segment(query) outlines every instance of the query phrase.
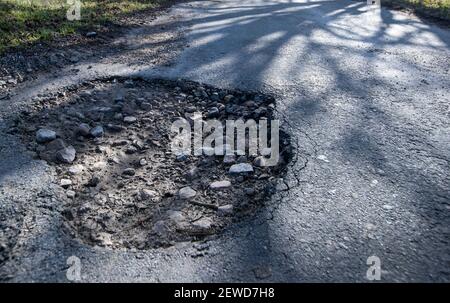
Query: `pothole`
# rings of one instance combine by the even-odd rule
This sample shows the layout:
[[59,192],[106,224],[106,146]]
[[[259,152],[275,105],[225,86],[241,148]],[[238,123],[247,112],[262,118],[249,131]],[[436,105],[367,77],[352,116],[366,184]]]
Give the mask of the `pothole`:
[[[21,113],[15,120],[11,131],[20,135],[36,158],[44,159],[56,168],[65,203],[63,215],[74,236],[90,245],[106,246],[112,248],[130,248],[145,249],[171,245],[179,241],[194,241],[219,232],[234,222],[254,213],[274,191],[291,157],[291,146],[287,135],[280,133],[280,157],[276,166],[261,166],[262,156],[254,155],[235,156],[207,155],[175,155],[171,150],[172,137],[171,124],[179,118],[185,118],[192,123],[196,113],[201,113],[203,119],[214,118],[225,124],[225,120],[252,119],[273,121],[274,97],[254,92],[220,89],[188,81],[149,80],[135,79],[104,79],[85,83],[69,90],[42,97],[34,103],[33,108]],[[237,172],[229,173],[232,165]],[[246,172],[239,172],[239,168],[245,168]]]

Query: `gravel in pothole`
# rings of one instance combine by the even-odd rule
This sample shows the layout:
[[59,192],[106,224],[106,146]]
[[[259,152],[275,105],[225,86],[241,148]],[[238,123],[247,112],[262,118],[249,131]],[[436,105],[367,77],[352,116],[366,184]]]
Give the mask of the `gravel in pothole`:
[[[43,97],[31,108],[21,113],[13,122],[12,132],[20,134],[36,158],[43,159],[55,166],[64,204],[63,215],[73,235],[88,244],[118,248],[124,247],[142,249],[171,245],[178,241],[194,241],[219,232],[231,223],[255,212],[274,191],[291,155],[289,138],[282,132],[280,145],[281,155],[278,165],[269,167],[260,166],[263,159],[252,156],[177,156],[171,153],[171,123],[182,116],[191,122],[194,112],[202,112],[204,120],[212,116],[222,121],[233,119],[271,119],[274,107],[274,98],[253,92],[222,90],[192,82],[157,80],[147,81],[136,79],[108,79],[91,82]],[[230,175],[230,168],[233,164],[235,173]]]

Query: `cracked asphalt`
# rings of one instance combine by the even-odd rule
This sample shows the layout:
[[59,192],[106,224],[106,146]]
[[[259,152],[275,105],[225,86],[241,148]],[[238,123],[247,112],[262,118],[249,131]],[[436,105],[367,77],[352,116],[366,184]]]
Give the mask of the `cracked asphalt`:
[[[115,251],[82,245],[60,230],[61,217],[54,215],[59,203],[51,198],[55,175],[45,163],[31,159],[16,138],[3,132],[0,141],[0,199],[3,213],[24,213],[15,249],[16,257],[5,264],[0,272],[9,281],[66,281],[66,259],[73,254],[82,260],[82,281],[216,282],[259,281],[290,282],[323,281],[366,282],[367,258],[375,255],[381,259],[381,281],[449,282],[450,278],[449,212],[450,208],[450,96],[450,32],[400,12],[386,9],[368,9],[364,1],[230,1],[188,2],[177,4],[157,20],[182,34],[185,44],[177,53],[174,64],[126,66],[119,63],[78,63],[79,74],[73,75],[62,69],[57,77],[45,76],[16,90],[16,94],[1,109],[0,128],[6,128],[3,118],[46,89],[53,90],[88,79],[104,76],[129,75],[148,77],[185,78],[225,88],[255,89],[276,95],[278,114],[284,128],[291,135],[297,152],[278,191],[258,213],[208,241],[207,255],[196,258],[190,257],[196,249],[194,243],[180,243],[170,248],[144,251]],[[42,199],[35,198],[39,191]]]

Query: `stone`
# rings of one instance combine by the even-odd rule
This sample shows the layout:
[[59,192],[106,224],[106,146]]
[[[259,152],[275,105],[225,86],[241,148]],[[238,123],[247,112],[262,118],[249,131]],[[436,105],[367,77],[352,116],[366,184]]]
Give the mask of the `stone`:
[[236,162],[236,158],[234,154],[230,154],[232,155],[225,155],[223,161],[224,164],[234,164]]
[[132,143],[133,146],[140,150],[142,150],[144,147],[144,143],[142,141],[138,140],[134,140]]
[[73,146],[68,146],[58,151],[56,155],[57,160],[61,162],[62,163],[70,164],[71,163],[75,160],[76,155],[76,151]]
[[117,157],[112,157],[108,159],[108,162],[112,163],[119,164],[121,163],[120,159]]
[[213,101],[217,101],[216,102],[220,100],[219,94],[217,92],[213,92],[211,95],[210,99]]
[[95,138],[100,137],[104,135],[104,130],[102,126],[97,126],[93,128],[90,131],[90,135]]
[[391,205],[386,204],[382,206],[383,209],[388,210],[392,210],[394,207]]
[[86,33],[86,37],[94,37],[98,34],[94,31]]
[[213,107],[209,109],[208,108],[207,117],[210,118],[215,118],[219,116],[220,114],[220,112],[218,108],[217,107]]
[[144,166],[148,164],[147,160],[145,159],[140,159],[139,164],[142,166]]
[[69,179],[61,179],[60,182],[61,187],[66,188],[68,188],[71,184],[72,186],[72,181]]
[[79,125],[76,130],[76,134],[81,136],[86,137],[90,134],[91,127],[87,124],[85,123],[83,123]]
[[52,141],[56,139],[56,132],[53,131],[48,129],[39,129],[36,133],[36,141],[39,143],[46,143]]
[[142,189],[141,191],[140,189],[139,195],[141,199],[142,200],[146,200],[153,199],[157,197],[158,197],[158,193],[155,191],[147,189]]
[[253,166],[247,163],[238,163],[240,164],[235,164],[230,167],[229,172],[231,174],[243,174],[252,173],[253,171]]
[[83,165],[79,164],[76,165],[70,166],[68,170],[69,174],[73,175],[77,175],[81,173],[84,169]]
[[55,161],[56,159],[56,154],[59,150],[63,149],[67,146],[66,145],[62,139],[56,139],[43,146],[37,146],[37,151],[39,151],[40,155],[43,159],[51,161]]
[[123,120],[126,124],[127,123],[131,124],[136,122],[137,120],[137,118],[133,116],[126,116],[126,118],[125,116]]
[[69,190],[66,192],[66,196],[71,199],[73,199],[76,195],[75,191]]
[[223,216],[231,215],[233,212],[233,205],[229,204],[228,204],[226,205],[225,205],[218,207],[217,211],[218,213],[218,215]]
[[261,180],[270,178],[270,175],[266,173],[264,173],[258,176],[258,180]]
[[180,189],[178,194],[181,199],[190,199],[196,196],[197,192],[190,187],[185,187]]
[[227,180],[222,180],[224,181],[216,181],[211,183],[210,186],[211,189],[218,190],[227,188],[231,187],[231,182]]
[[197,233],[207,234],[212,232],[213,231],[212,228],[213,223],[211,219],[209,218],[202,218],[192,223],[192,226]]
[[125,175],[130,176],[134,176],[135,174],[135,170],[132,168],[125,168],[127,169],[123,170],[122,174]]
[[148,208],[149,204],[148,206],[146,203],[139,202],[134,205],[134,206],[139,209],[143,209]]
[[202,243],[196,243],[193,245],[193,249],[194,248],[198,251],[207,251],[211,246],[209,242],[204,242]]
[[264,157],[263,156],[259,156],[254,159],[253,164],[254,165],[257,167],[262,167],[266,166],[266,161]]

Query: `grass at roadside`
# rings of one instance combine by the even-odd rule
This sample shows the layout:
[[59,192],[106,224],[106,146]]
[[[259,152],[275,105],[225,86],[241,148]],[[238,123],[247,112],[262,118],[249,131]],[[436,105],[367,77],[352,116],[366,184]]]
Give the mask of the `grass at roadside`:
[[398,6],[409,9],[413,11],[419,15],[426,17],[431,17],[439,19],[446,21],[450,21],[450,0],[381,0],[381,4],[384,4]]
[[0,54],[10,48],[28,44],[35,41],[50,40],[56,36],[67,35],[72,34],[79,30],[91,28],[96,25],[115,20],[121,15],[160,6],[166,0],[81,0],[81,20],[77,21],[69,21],[66,16],[69,6],[66,0],[0,0]]

